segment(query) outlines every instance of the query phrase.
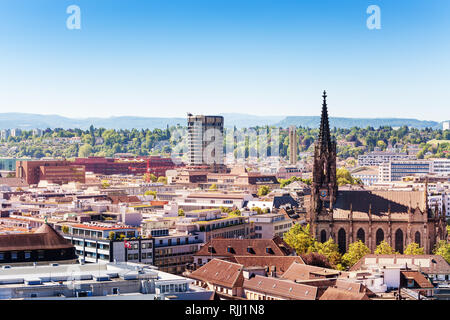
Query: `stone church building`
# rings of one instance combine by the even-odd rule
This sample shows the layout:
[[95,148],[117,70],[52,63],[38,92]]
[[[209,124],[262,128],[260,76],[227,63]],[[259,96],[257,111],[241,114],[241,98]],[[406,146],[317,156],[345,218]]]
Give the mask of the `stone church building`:
[[366,244],[372,252],[381,241],[386,240],[395,251],[402,253],[409,243],[415,242],[424,248],[426,254],[431,253],[437,241],[446,239],[446,226],[445,213],[428,207],[426,187],[423,191],[372,191],[359,188],[352,189],[348,187],[338,189],[336,173],[336,143],[330,134],[326,97],[326,92],[324,92],[319,136],[315,146],[311,191],[307,213],[307,219],[313,234],[318,241],[325,242],[331,237],[338,244],[340,252],[345,252],[351,243],[360,240]]

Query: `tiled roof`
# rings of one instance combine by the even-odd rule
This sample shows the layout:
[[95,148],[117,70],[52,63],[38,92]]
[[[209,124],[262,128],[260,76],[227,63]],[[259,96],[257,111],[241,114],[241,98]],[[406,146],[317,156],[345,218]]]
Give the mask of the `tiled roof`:
[[266,294],[269,295],[286,299],[295,300],[315,300],[317,296],[317,287],[301,284],[296,283],[292,281],[280,279],[279,278],[267,277],[257,275],[249,279],[244,279],[244,289]]
[[291,265],[281,277],[282,278],[292,280],[294,281],[314,279],[320,277],[324,278],[331,277],[347,277],[348,273],[342,271],[313,266],[305,264],[300,264],[295,262],[291,264]]
[[16,250],[18,251],[23,250],[56,249],[73,248],[73,245],[67,240],[63,237],[48,224],[45,224],[40,227],[33,233],[12,234],[4,235],[0,235],[0,251],[11,251]]
[[243,281],[243,265],[222,260],[218,259],[214,259],[209,262],[203,266],[189,274],[188,277],[215,285],[219,285],[227,288],[242,287]]
[[272,270],[274,266],[276,271],[277,276],[279,276],[285,272],[289,268],[292,263],[296,262],[301,264],[305,264],[304,263],[300,256],[239,256],[230,257],[230,261],[232,261],[242,265],[245,267],[266,267]]
[[136,196],[116,196],[110,195],[112,196],[108,196],[112,203],[112,204],[125,203],[134,203],[141,202],[141,200]]
[[450,264],[448,264],[442,256],[438,255],[386,255],[368,254],[362,258],[354,265],[350,269],[350,271],[354,271],[367,269],[367,265],[378,265],[376,264],[385,265],[406,265],[410,268],[419,268],[420,263],[420,271],[429,274],[450,274]]
[[[223,257],[236,255],[239,256],[285,256],[293,254],[294,250],[287,245],[281,238],[277,236],[272,239],[227,239],[219,238],[211,240],[200,248],[200,250],[194,255],[199,256],[219,256]],[[208,251],[210,246],[213,248],[212,252]],[[229,247],[231,252],[227,252]],[[247,252],[249,248],[251,252]]]
[[431,282],[427,279],[425,277],[423,274],[417,271],[401,271],[402,276],[407,279],[409,280],[411,279],[415,281],[418,287],[423,288],[434,288],[434,287]]
[[297,207],[299,206],[297,201],[294,200],[292,196],[288,194],[289,195],[275,196],[273,199],[273,206],[276,208],[280,208],[282,205],[289,204],[293,207]]
[[334,287],[328,287],[322,295],[319,300],[369,300],[369,297],[364,293],[359,292],[355,292],[348,290],[343,289]]
[[369,207],[371,204],[371,213],[375,215],[379,215],[387,213],[390,207],[391,213],[406,213],[410,205],[413,209],[417,207],[423,212],[425,211],[425,197],[422,191],[353,191],[343,191],[338,191],[336,203],[333,207],[337,210],[350,211],[350,206],[354,212],[363,212],[367,213],[369,211]]

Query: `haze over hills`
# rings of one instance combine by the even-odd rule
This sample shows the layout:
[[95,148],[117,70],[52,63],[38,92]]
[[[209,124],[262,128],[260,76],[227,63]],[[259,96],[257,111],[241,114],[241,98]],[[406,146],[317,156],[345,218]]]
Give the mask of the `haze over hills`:
[[[101,118],[97,117],[85,118],[72,118],[56,115],[49,115],[22,113],[0,113],[0,129],[4,129],[19,128],[25,130],[30,130],[34,128],[44,129],[49,128],[62,128],[66,129],[75,128],[86,130],[92,125],[97,128],[102,127],[110,129],[147,129],[164,128],[177,125],[186,126],[186,118],[172,117],[147,117],[129,116],[109,117]],[[234,113],[223,113],[226,128],[235,126],[239,128],[256,126],[273,125],[285,128],[292,125],[314,128],[318,128],[320,121],[320,116],[262,116]],[[428,128],[438,129],[442,128],[442,122],[403,118],[356,118],[330,117],[330,127],[346,128],[350,128],[355,126],[364,128],[370,126],[377,128],[381,126],[386,126],[399,127],[404,125],[417,128]]]

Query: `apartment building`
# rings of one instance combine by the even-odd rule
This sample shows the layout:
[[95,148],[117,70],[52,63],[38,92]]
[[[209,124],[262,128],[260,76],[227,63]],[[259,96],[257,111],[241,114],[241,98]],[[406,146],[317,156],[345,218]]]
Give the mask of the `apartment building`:
[[63,160],[54,160],[24,161],[20,160],[16,162],[16,177],[24,179],[27,184],[38,184],[41,180],[45,180],[50,183],[63,184],[74,181],[84,183],[85,181],[85,171],[84,166],[79,165],[75,165],[71,162]]
[[203,243],[196,234],[190,234],[173,230],[170,233],[169,229],[155,229],[152,233],[155,247],[154,264],[160,270],[174,274],[180,274],[184,272],[187,265],[191,264],[193,261],[193,256],[199,249],[202,243]]
[[389,152],[374,151],[363,155],[358,155],[358,165],[362,167],[369,166],[379,166],[382,164],[387,163],[391,161],[410,160],[416,160],[416,155],[410,155],[405,153]]
[[207,165],[207,166],[215,164],[219,165],[223,164],[223,132],[224,118],[221,116],[213,116],[195,115],[188,114],[188,164],[194,166],[203,165]]
[[432,159],[432,162],[431,173],[434,173],[440,175],[446,175],[450,176],[450,159]]
[[386,182],[401,181],[403,177],[418,174],[427,174],[431,172],[432,165],[432,161],[426,160],[411,160],[407,161],[392,161],[384,163],[379,166],[379,173],[378,182]]
[[445,213],[447,217],[450,217],[450,192],[448,191],[444,191],[444,192],[437,194],[433,194],[428,196],[428,202],[429,206],[433,211],[437,208],[439,212],[443,212],[441,211],[445,209]]
[[214,238],[251,238],[254,232],[253,223],[248,223],[246,218],[242,216],[230,216],[224,215],[218,210],[197,210],[186,213],[186,217],[185,222],[189,223],[195,226],[195,234],[198,235],[198,239],[204,243]]
[[297,147],[298,141],[297,130],[296,126],[290,126],[289,129],[289,162],[291,165],[295,165],[297,161]]
[[223,207],[228,208],[236,208],[241,209],[247,201],[252,200],[253,196],[249,194],[223,193],[213,192],[205,192],[201,193],[192,193],[179,200],[178,207],[186,211],[206,209],[211,209]]
[[68,239],[75,247],[78,260],[91,263],[122,262],[133,262],[149,264],[154,264],[154,246],[152,238],[140,238],[136,229],[129,227],[117,225],[110,225],[102,223],[88,223],[84,224],[67,224],[65,228],[61,226],[64,238]]
[[379,174],[379,168],[377,167],[361,167],[354,169],[351,173],[352,177],[356,179],[360,179],[363,183],[365,185],[370,186],[378,182]]
[[255,232],[254,239],[271,239],[275,236],[283,237],[284,233],[289,231],[293,224],[292,220],[288,218],[285,214],[275,214],[264,214],[254,215],[249,217],[249,222],[253,224]]

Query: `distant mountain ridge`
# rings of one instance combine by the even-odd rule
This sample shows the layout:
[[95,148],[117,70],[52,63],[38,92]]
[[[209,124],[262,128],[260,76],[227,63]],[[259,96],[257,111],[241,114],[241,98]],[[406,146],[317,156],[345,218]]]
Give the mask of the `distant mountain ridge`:
[[[365,128],[369,126],[376,128],[383,126],[399,127],[404,126],[412,127],[420,129],[430,127],[434,129],[442,128],[442,122],[431,121],[405,118],[356,118],[334,117],[330,117],[329,120],[330,124],[330,128],[336,127],[339,128],[349,128],[356,127]],[[320,116],[289,116],[275,125],[282,127],[287,127],[293,125],[314,128],[318,127],[320,123]]]
[[[187,121],[186,118],[171,117],[151,117],[123,116],[102,118],[98,117],[80,118],[72,118],[56,115],[49,115],[22,113],[0,113],[0,129],[6,129],[19,128],[23,130],[54,128],[62,128],[66,129],[75,128],[86,130],[92,125],[97,128],[103,127],[109,129],[147,129],[164,128],[177,125],[185,126]],[[320,121],[320,116],[260,116],[236,113],[222,113],[226,127],[231,127],[236,126],[236,128],[270,125],[286,128],[292,125],[313,128],[318,128]],[[404,125],[421,129],[428,127],[435,129],[442,128],[442,122],[420,120],[416,119],[398,118],[354,118],[330,117],[330,127],[346,128],[371,126],[375,128],[382,126],[400,127]]]

